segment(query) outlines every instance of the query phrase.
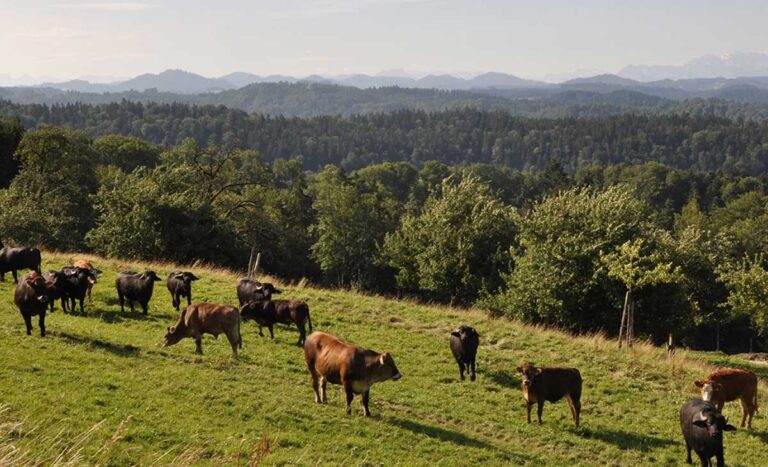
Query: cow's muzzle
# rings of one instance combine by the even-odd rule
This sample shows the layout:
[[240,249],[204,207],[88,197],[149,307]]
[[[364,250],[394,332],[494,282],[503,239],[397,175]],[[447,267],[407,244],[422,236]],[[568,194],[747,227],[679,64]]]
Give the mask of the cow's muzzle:
[[392,380],[396,381],[400,379],[402,376],[399,372],[392,376]]

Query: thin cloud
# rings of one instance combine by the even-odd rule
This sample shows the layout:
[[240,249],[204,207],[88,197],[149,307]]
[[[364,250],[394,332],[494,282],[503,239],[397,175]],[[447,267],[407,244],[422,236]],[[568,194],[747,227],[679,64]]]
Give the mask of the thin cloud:
[[80,29],[64,27],[52,27],[47,29],[29,30],[12,34],[14,37],[33,39],[68,39],[84,37],[89,35],[88,31]]
[[137,11],[147,9],[150,5],[144,2],[87,2],[83,3],[62,3],[57,5],[61,8],[87,10],[119,11]]

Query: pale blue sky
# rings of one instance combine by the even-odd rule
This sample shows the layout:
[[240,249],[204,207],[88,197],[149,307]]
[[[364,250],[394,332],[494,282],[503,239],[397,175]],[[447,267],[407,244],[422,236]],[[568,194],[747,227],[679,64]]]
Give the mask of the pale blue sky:
[[25,75],[67,78],[86,76],[125,77],[177,67],[212,77],[235,71],[303,76],[313,74],[375,73],[389,69],[404,69],[415,73],[500,71],[535,78],[583,69],[598,72],[614,72],[628,64],[679,64],[700,55],[733,51],[768,52],[768,0],[695,1],[691,0],[642,1],[574,0],[509,1],[421,0],[229,0],[208,1],[158,0],[112,1],[105,0],[0,0],[0,75]]

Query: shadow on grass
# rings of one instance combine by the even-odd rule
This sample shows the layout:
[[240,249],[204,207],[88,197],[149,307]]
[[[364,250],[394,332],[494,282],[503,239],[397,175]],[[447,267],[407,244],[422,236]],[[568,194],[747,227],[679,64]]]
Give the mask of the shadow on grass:
[[50,334],[70,343],[79,344],[85,344],[95,348],[105,350],[115,355],[123,357],[138,357],[140,353],[140,349],[131,345],[126,345],[116,344],[98,339],[90,339],[85,337],[63,332],[52,332]]
[[676,442],[670,439],[646,435],[637,434],[624,431],[606,429],[604,428],[597,430],[583,427],[579,429],[571,428],[574,434],[587,438],[594,439],[612,444],[622,449],[631,449],[643,451],[660,448],[667,446],[676,444]]
[[167,316],[163,315],[145,315],[140,311],[132,312],[128,310],[122,312],[118,311],[88,310],[84,316],[85,317],[101,319],[103,321],[109,323],[118,323],[128,320],[137,321],[158,322],[156,321],[166,320]]
[[484,449],[496,449],[496,447],[484,441],[469,437],[459,432],[422,424],[414,421],[395,418],[389,418],[387,421],[392,425],[409,430],[414,433],[423,434],[431,438],[437,439],[441,441],[447,441],[459,445]]
[[520,389],[520,380],[516,379],[513,373],[505,371],[496,371],[486,374],[495,384],[509,388]]
[[751,436],[759,438],[763,443],[768,443],[768,432],[760,432],[756,431],[752,431],[747,433]]

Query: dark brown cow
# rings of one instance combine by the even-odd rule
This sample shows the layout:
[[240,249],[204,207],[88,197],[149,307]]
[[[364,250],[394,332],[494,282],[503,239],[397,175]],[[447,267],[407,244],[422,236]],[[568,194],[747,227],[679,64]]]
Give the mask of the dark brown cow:
[[720,413],[725,403],[739,399],[742,411],[742,418],[740,426],[751,428],[752,415],[758,411],[757,393],[758,381],[756,376],[752,371],[737,369],[723,368],[712,372],[704,381],[695,381],[695,385],[701,388],[702,399],[713,403]]
[[240,315],[237,309],[226,305],[206,303],[189,305],[181,314],[175,325],[168,327],[162,346],[166,347],[178,343],[182,338],[190,337],[195,339],[196,347],[196,353],[202,354],[202,334],[207,333],[216,337],[220,334],[226,334],[232,348],[233,358],[237,358],[237,349],[242,347],[242,341],[240,333]]
[[542,414],[545,401],[552,403],[556,402],[565,397],[569,405],[574,422],[578,428],[581,407],[580,400],[582,389],[582,378],[577,368],[537,368],[531,363],[526,363],[521,367],[517,367],[516,371],[522,374],[522,390],[527,403],[527,421],[531,424],[531,410],[533,405],[537,404],[538,423],[542,424]]
[[103,272],[98,269],[94,268],[91,262],[87,260],[78,260],[74,262],[73,266],[79,268],[90,270],[92,274],[92,277],[89,277],[87,290],[87,294],[88,302],[92,303],[91,295],[93,286],[97,283],[97,276]]
[[42,275],[37,272],[31,272],[24,275],[17,285],[14,292],[14,301],[18,308],[25,322],[27,335],[31,335],[32,331],[31,317],[36,315],[39,316],[39,322],[40,332],[42,337],[46,336],[45,323],[45,317],[48,304],[48,295],[47,284]]
[[304,344],[304,351],[306,364],[311,377],[316,403],[327,403],[326,390],[326,383],[342,385],[346,395],[346,413],[351,414],[351,403],[355,394],[361,394],[365,417],[370,416],[369,405],[369,395],[370,387],[375,383],[390,380],[399,380],[401,375],[397,368],[393,359],[389,353],[379,353],[347,343],[329,334],[316,332],[309,336]]
[[272,339],[274,339],[273,326],[276,323],[288,324],[295,323],[299,331],[299,335],[298,346],[303,345],[306,339],[305,323],[308,323],[310,332],[312,331],[312,325],[308,305],[304,302],[289,300],[280,300],[268,301],[255,301],[245,304],[241,309],[241,316],[245,319],[252,319],[258,323],[260,336],[263,336],[262,327],[264,326],[268,327]]

